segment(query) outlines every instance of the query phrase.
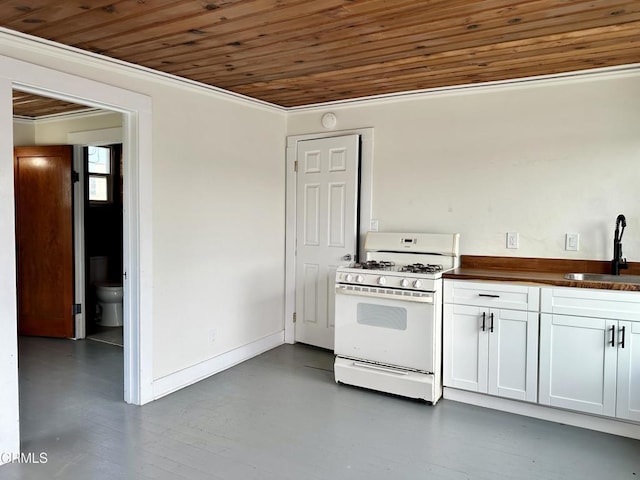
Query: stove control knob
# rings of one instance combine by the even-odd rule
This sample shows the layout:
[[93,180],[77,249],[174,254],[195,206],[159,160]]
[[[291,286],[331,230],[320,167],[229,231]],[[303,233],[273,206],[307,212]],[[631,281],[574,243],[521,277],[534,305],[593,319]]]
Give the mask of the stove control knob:
[[361,275],[357,275],[355,279],[356,282],[359,283],[363,283],[364,281],[364,277]]
[[354,281],[353,280],[353,275],[351,274],[346,274],[344,277],[345,281],[350,282]]
[[413,282],[413,287],[416,288],[420,288],[422,285],[422,281],[418,279]]
[[385,285],[386,283],[386,278],[382,276],[378,278],[378,284],[381,285]]
[[409,286],[409,280],[405,278],[401,280],[400,285],[401,287],[405,287],[405,288]]

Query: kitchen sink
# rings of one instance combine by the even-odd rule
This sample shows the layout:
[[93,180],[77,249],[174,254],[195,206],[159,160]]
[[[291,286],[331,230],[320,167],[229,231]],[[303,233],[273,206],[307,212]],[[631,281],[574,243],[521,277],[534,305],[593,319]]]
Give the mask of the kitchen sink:
[[606,274],[584,273],[569,273],[564,275],[564,278],[569,280],[584,281],[595,281],[604,282],[623,283],[640,284],[640,275],[614,275]]

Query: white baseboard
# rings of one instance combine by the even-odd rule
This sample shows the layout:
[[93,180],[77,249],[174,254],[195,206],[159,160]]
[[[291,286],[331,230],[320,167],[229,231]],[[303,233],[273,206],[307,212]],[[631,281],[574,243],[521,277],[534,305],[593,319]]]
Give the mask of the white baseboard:
[[155,400],[188,386],[265,352],[280,345],[284,344],[284,329],[283,331],[264,337],[251,343],[222,354],[197,364],[157,379],[153,383],[153,399]]
[[518,401],[472,392],[445,387],[442,396],[446,399],[507,412],[578,427],[635,439],[640,439],[640,424],[630,423],[624,421],[564,410],[537,404]]

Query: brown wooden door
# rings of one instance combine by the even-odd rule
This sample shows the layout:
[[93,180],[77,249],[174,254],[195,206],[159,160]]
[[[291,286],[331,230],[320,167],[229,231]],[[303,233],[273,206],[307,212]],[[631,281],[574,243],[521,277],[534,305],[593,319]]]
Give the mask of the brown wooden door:
[[74,319],[72,308],[74,296],[73,290],[72,191],[72,146],[44,146],[40,147],[16,147],[14,151],[16,222],[18,317],[18,334],[23,335],[58,337],[72,337],[74,333]]

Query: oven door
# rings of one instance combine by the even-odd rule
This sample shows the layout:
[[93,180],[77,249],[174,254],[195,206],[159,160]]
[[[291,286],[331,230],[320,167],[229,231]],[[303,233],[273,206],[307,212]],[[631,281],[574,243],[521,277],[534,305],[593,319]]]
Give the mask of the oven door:
[[434,354],[436,329],[435,318],[435,294],[431,292],[408,292],[391,289],[337,284],[336,288],[335,307],[335,353],[340,356],[423,371],[433,373],[435,366]]

